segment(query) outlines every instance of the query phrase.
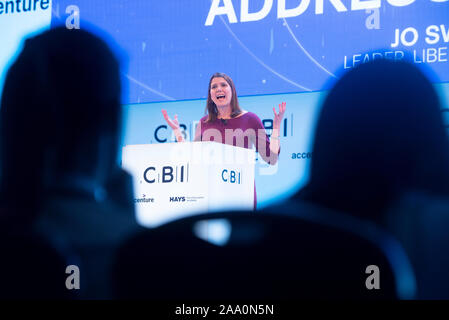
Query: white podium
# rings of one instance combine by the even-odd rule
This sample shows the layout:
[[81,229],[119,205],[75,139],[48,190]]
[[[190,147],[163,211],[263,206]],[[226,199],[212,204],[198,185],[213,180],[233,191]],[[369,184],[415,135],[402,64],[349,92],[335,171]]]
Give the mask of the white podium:
[[145,145],[128,145],[122,148],[122,166],[133,176],[134,184],[134,190],[137,219],[140,224],[147,227],[154,227],[174,219],[193,214],[224,210],[245,209],[252,210],[254,206],[254,180],[255,150],[247,149],[214,142],[185,142],[181,143],[149,144]]

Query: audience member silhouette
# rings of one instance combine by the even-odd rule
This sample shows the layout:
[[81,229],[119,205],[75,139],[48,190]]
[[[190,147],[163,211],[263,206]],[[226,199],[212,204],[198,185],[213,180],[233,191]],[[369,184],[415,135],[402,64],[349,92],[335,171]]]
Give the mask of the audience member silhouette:
[[442,195],[449,195],[449,141],[443,125],[439,99],[435,90],[430,82],[419,69],[409,63],[389,60],[376,60],[357,67],[345,74],[336,84],[325,99],[317,125],[314,139],[310,181],[295,197],[330,208],[373,220],[381,224],[385,223],[384,212],[407,190],[417,190]]
[[0,113],[1,117],[1,197],[6,225],[29,226],[64,254],[68,263],[75,264],[80,267],[81,283],[79,294],[80,298],[107,298],[110,292],[109,265],[116,245],[138,228],[134,218],[131,183],[131,178],[116,165],[121,129],[121,87],[118,60],[103,40],[86,31],[56,28],[27,40],[22,51],[8,73],[5,83]]
[[449,225],[449,140],[443,123],[439,99],[433,85],[415,65],[404,61],[376,60],[356,67],[345,74],[330,91],[323,104],[317,125],[314,139],[310,181],[294,198],[376,222],[397,237],[407,251],[417,274],[418,298],[449,298],[449,279],[446,271],[449,267],[449,261],[443,253],[449,250],[446,236]]

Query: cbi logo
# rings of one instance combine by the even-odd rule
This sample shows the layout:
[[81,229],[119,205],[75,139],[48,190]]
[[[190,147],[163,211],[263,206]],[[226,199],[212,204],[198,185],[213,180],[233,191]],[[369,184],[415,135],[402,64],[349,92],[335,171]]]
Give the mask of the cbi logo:
[[223,181],[228,183],[235,184],[241,184],[241,172],[233,170],[224,169],[221,174],[221,177]]
[[[164,143],[172,141],[174,142],[175,138],[171,130],[166,124],[162,124],[157,127],[154,132],[154,139],[159,143]],[[288,120],[287,116],[284,118],[283,123],[280,134],[284,137],[293,136],[293,112]],[[194,131],[199,121],[194,121],[188,125],[181,123],[180,128],[185,140],[190,141],[194,139],[191,135]],[[273,119],[261,119],[262,123],[267,132],[270,136],[273,128]]]
[[157,183],[183,183],[188,182],[189,176],[189,164],[184,165],[168,166],[163,166],[159,168],[154,166],[149,166],[151,167],[146,168],[143,174],[143,178],[146,182],[150,184]]
[[[168,129],[167,125],[163,124],[164,125],[160,125],[155,129],[154,134],[154,136],[155,140],[159,143],[164,143],[168,141],[169,139],[170,133],[171,135],[171,130],[168,130]],[[184,137],[184,139],[189,140],[189,136],[188,138],[187,133],[192,131],[192,126],[189,127],[189,131],[185,124],[180,124],[180,128],[182,133]],[[159,131],[161,131],[159,130],[163,129],[164,133],[161,135]],[[173,141],[175,141],[173,135]]]
[[[281,130],[280,134],[284,137],[287,137],[288,135],[289,121],[290,123],[291,132],[290,135],[293,136],[293,115],[292,113],[290,119],[287,119],[287,117],[284,118],[283,125],[281,126]],[[269,136],[271,136],[271,134],[273,127],[273,120],[271,119],[262,119],[262,123]]]

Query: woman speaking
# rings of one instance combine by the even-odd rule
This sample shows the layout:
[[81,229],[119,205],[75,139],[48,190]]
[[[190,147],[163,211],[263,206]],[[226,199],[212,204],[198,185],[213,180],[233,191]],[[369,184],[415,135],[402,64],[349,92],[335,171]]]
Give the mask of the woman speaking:
[[[260,119],[257,115],[251,112],[245,111],[240,108],[234,83],[230,77],[223,73],[214,73],[210,79],[209,84],[206,111],[206,115],[201,119],[195,131],[195,141],[212,141],[229,144],[235,146],[247,148],[255,148],[261,157],[268,163],[272,165],[276,164],[280,150],[280,125],[286,109],[286,103],[282,102],[279,106],[279,112],[273,107],[274,116],[271,140],[267,135]],[[172,120],[168,115],[166,110],[162,110],[163,115],[167,123],[173,130],[178,142],[183,142],[184,138],[181,132],[177,116],[176,114]],[[254,207],[256,207],[256,192],[254,195]]]

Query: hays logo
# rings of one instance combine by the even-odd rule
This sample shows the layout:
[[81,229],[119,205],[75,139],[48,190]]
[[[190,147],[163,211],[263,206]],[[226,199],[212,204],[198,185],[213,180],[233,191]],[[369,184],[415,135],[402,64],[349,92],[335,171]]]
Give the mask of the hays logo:
[[188,182],[189,176],[189,163],[184,165],[168,166],[163,166],[160,168],[152,166],[145,169],[143,174],[143,178],[146,182],[151,184],[156,183],[173,183],[171,182],[181,183]]
[[170,197],[169,200],[171,202],[185,202],[186,200],[187,199],[183,196],[181,197]]

